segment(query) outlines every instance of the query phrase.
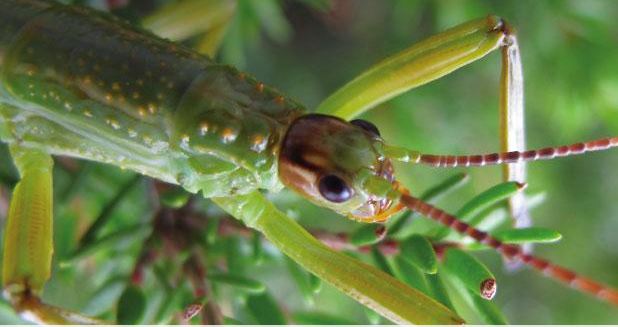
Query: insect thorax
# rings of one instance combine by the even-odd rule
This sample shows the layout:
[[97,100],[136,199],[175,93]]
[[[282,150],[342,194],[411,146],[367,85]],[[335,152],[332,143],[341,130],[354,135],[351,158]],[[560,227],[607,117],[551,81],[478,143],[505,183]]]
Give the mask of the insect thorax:
[[277,191],[281,186],[277,176],[276,157],[280,141],[289,123],[304,111],[300,106],[279,96],[276,92],[230,67],[218,65],[188,49],[136,29],[114,18],[83,8],[59,6],[24,16],[24,22],[6,17],[22,17],[10,11],[24,11],[22,1],[20,5],[2,6],[0,30],[12,31],[12,36],[0,35],[0,137],[7,141],[44,149],[53,154],[73,156],[118,165],[169,182],[181,184],[191,192],[203,191],[205,196],[221,196],[263,188]]

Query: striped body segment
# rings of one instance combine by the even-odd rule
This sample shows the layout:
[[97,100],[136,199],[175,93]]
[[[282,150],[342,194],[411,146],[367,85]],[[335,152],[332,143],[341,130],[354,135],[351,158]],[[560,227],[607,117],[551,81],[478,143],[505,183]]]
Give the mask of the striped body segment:
[[118,19],[86,8],[60,5],[53,2],[36,0],[1,0],[0,8],[0,137],[6,141],[42,149],[53,154],[66,155],[115,164],[168,182],[180,184],[191,192],[201,191],[208,197],[250,192],[258,187],[276,191],[282,187],[278,180],[276,155],[280,141],[291,121],[305,111],[301,106],[282,97],[275,91],[227,66],[217,64],[189,49],[137,29]]

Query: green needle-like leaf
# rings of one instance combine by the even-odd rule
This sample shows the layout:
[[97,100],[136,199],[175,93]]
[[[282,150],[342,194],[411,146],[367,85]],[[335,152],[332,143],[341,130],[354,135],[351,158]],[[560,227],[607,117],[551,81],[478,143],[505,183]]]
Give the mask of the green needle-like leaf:
[[416,266],[418,268],[425,273],[430,274],[435,274],[437,271],[437,260],[435,252],[430,242],[424,237],[420,235],[414,235],[400,244],[400,257]]
[[247,308],[259,324],[282,325],[287,323],[285,318],[281,310],[278,306],[275,300],[267,291],[259,295],[254,295],[247,298]]
[[378,242],[383,238],[384,234],[384,225],[380,224],[364,224],[351,233],[349,241],[352,244],[356,246],[362,246],[374,244]]
[[305,271],[292,260],[286,257],[285,259],[288,270],[294,281],[297,287],[303,296],[303,297],[306,302],[312,304],[314,291],[313,293],[312,287],[310,283],[309,274]]
[[141,289],[134,286],[128,286],[123,292],[118,303],[117,316],[117,322],[124,325],[139,324],[144,314],[146,307],[146,299]]
[[419,270],[416,266],[412,264],[408,261],[400,256],[397,256],[394,260],[388,261],[395,277],[416,289],[417,289],[430,296],[429,287],[424,273]]
[[217,273],[213,273],[208,275],[208,279],[216,283],[221,283],[229,285],[234,287],[245,292],[253,294],[259,294],[263,293],[266,289],[265,285],[258,281],[245,277],[232,274]]
[[496,283],[495,278],[488,268],[473,256],[464,251],[453,248],[448,250],[447,250],[444,261],[444,266],[447,271],[473,293],[478,295],[486,299],[492,299],[496,291]]
[[292,315],[292,318],[296,324],[317,325],[354,325],[359,323],[352,320],[347,320],[344,315],[335,315],[317,312],[297,312]]
[[514,244],[535,243],[551,243],[559,241],[563,236],[557,231],[539,227],[527,227],[529,228],[511,229],[495,232],[494,237],[506,243]]
[[[492,187],[478,195],[469,201],[460,209],[454,215],[464,222],[470,222],[472,218],[473,218],[484,210],[494,205],[503,200],[507,199],[519,191],[523,189],[524,185],[516,182],[505,182]],[[435,239],[438,240],[443,239],[450,235],[452,231],[446,227],[440,225],[435,232]]]
[[475,316],[480,318],[484,323],[496,325],[501,324],[508,324],[508,322],[497,306],[494,301],[489,301],[479,296],[477,292],[472,291],[462,283],[458,276],[459,272],[455,273],[445,269],[444,274],[450,285],[457,294],[467,305],[471,309]]

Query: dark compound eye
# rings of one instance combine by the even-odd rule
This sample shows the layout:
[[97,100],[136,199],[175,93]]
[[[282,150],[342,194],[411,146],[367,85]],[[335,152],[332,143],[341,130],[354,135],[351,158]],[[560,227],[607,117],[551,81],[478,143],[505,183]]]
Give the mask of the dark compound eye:
[[377,127],[372,123],[368,121],[361,119],[357,119],[350,121],[350,123],[357,126],[362,128],[372,134],[377,135],[375,136],[380,136],[380,133]]
[[338,177],[334,175],[327,175],[320,178],[318,188],[319,186],[319,191],[324,198],[331,202],[338,203],[344,202],[350,199],[352,195],[352,191],[345,182],[345,181]]

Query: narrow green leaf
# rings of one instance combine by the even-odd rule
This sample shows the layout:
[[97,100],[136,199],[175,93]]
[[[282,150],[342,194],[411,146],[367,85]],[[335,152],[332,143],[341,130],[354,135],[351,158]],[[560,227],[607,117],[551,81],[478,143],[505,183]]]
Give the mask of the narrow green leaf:
[[287,323],[285,318],[281,310],[278,306],[275,300],[267,291],[259,295],[252,295],[247,298],[247,309],[257,321],[259,324],[282,325]]
[[[459,173],[447,178],[433,187],[425,191],[420,198],[424,201],[430,203],[434,203],[442,197],[464,185],[469,181],[468,174],[464,173]],[[398,235],[403,234],[408,235],[408,232],[404,233],[403,227],[404,227],[406,221],[418,215],[417,213],[410,211],[406,211],[404,214],[398,215],[390,219],[387,229],[388,235]]]
[[259,294],[263,293],[266,289],[265,285],[258,281],[238,275],[221,273],[211,273],[206,277],[213,282],[226,284],[234,287],[245,292],[253,294]]
[[213,245],[217,239],[218,235],[218,232],[220,221],[219,219],[208,219],[208,222],[206,228],[205,236],[206,240],[206,244],[211,245]]
[[414,288],[419,290],[427,295],[431,295],[428,286],[427,281],[423,272],[422,272],[414,265],[400,256],[398,256],[393,260],[389,261],[392,270],[395,277],[400,280],[413,287]]
[[381,270],[389,274],[389,275],[393,275],[393,274],[387,261],[387,260],[377,246],[372,246],[371,249],[371,256],[376,266]]
[[180,208],[184,206],[189,200],[192,195],[180,187],[176,186],[172,186],[166,190],[161,192],[160,197],[160,201],[163,206],[174,209]]
[[370,324],[375,325],[381,324],[382,320],[380,315],[370,308],[364,307],[363,310]]
[[124,242],[133,240],[133,241],[138,242],[151,233],[151,227],[143,223],[139,223],[110,233],[78,248],[74,253],[61,263],[61,265],[69,265],[78,260],[104,249],[113,247],[115,245]]
[[400,243],[400,257],[416,266],[418,268],[423,272],[429,274],[433,274],[437,273],[437,260],[435,252],[430,242],[423,236],[417,234]]
[[309,280],[311,291],[314,293],[318,293],[320,292],[322,288],[322,284],[323,284],[321,279],[315,275],[311,273],[309,273]]
[[521,184],[516,182],[505,182],[494,186],[478,195],[464,205],[461,209],[457,211],[457,216],[462,219],[470,218],[481,211],[500,201],[505,200],[524,188]]
[[359,323],[356,321],[346,319],[344,315],[334,315],[325,313],[315,312],[297,312],[292,315],[292,318],[296,324],[313,325],[354,325]]
[[[499,184],[492,187],[478,195],[469,201],[455,213],[456,217],[465,222],[469,222],[481,212],[503,200],[507,199],[518,192],[523,189],[524,185],[516,182],[506,182]],[[441,226],[436,229],[434,238],[437,240],[443,239],[453,233],[448,227]]]
[[230,237],[225,240],[226,246],[226,258],[228,271],[233,272],[236,274],[241,275],[243,274],[248,263],[248,260],[245,260],[245,255],[241,249],[241,239],[235,236],[234,237]]
[[425,274],[427,284],[431,293],[436,300],[444,305],[448,308],[454,311],[454,307],[445,286],[440,273],[435,274]]
[[496,291],[496,285],[495,278],[486,266],[475,258],[475,257],[462,250],[452,248],[447,250],[444,261],[444,266],[447,271],[450,272],[453,278],[457,278],[460,282],[472,292],[486,299],[492,299]]
[[326,12],[331,8],[332,8],[332,1],[330,0],[296,0],[300,2],[301,2],[315,10]]
[[116,301],[121,296],[125,289],[126,285],[126,276],[119,276],[117,277],[113,277],[103,284],[88,300],[85,306],[81,310],[82,313],[89,316],[98,316],[111,309]]
[[261,25],[268,36],[277,42],[281,43],[287,41],[292,33],[292,29],[283,12],[282,8],[276,0],[262,0],[260,1],[253,1],[249,2],[258,17],[259,17]]
[[289,272],[297,287],[301,293],[304,299],[307,303],[312,304],[313,302],[313,292],[311,288],[309,277],[308,273],[292,260],[285,256],[285,261]]
[[111,218],[111,215],[115,209],[124,198],[126,198],[135,185],[136,185],[141,181],[142,177],[141,175],[136,175],[127,182],[127,183],[123,185],[117,193],[103,209],[94,222],[84,234],[80,240],[80,248],[85,246],[92,242],[94,242],[97,237],[99,232]]
[[234,318],[226,316],[224,316],[223,319],[223,323],[226,325],[243,325],[243,322],[239,321]]
[[264,258],[264,252],[262,244],[262,238],[260,233],[256,231],[254,231],[252,235],[251,241],[252,249],[252,256],[254,264],[258,265],[261,264]]
[[144,314],[146,307],[146,299],[141,289],[134,286],[128,286],[123,292],[119,300],[117,311],[117,322],[124,325],[139,324]]
[[385,229],[384,225],[380,224],[362,224],[354,231],[350,235],[349,242],[353,245],[358,246],[362,246],[374,244],[378,242],[383,239]]
[[453,289],[463,300],[477,317],[480,317],[484,323],[496,325],[501,324],[508,324],[508,322],[500,310],[493,301],[488,301],[482,298],[475,292],[470,291],[469,288],[464,285],[458,277],[448,270],[445,270],[445,276],[450,285]]
[[529,228],[511,229],[495,232],[494,237],[503,242],[513,244],[536,243],[551,243],[556,242],[562,238],[562,235],[556,231],[539,227],[527,227]]

